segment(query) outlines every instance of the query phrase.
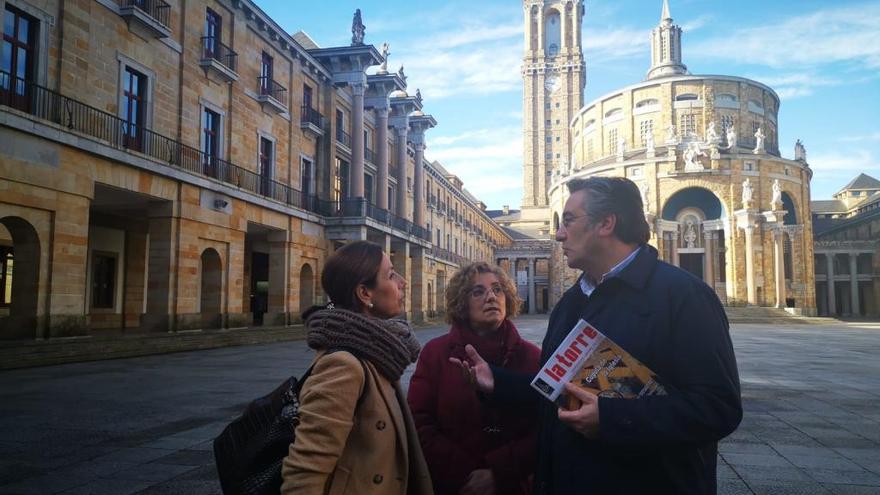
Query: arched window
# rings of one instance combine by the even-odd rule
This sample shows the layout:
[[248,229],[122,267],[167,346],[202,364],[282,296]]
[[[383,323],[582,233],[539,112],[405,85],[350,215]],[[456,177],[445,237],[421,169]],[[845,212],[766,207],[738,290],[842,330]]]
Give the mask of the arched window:
[[636,103],[635,108],[642,108],[650,106],[658,105],[659,101],[656,99],[650,98],[652,99],[645,99],[640,101]]
[[615,108],[610,110],[605,113],[605,118],[610,118],[615,117],[619,115],[622,115],[622,109],[620,108]]
[[691,101],[698,100],[699,98],[697,94],[691,93],[686,93],[684,94],[678,95],[675,100],[678,101]]

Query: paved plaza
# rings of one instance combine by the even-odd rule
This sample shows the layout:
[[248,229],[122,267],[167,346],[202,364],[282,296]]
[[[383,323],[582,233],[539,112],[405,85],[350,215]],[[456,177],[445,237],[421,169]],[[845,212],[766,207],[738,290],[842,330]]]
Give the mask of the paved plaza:
[[[304,372],[312,353],[299,341],[0,372],[0,493],[125,494],[129,493],[202,494],[219,493],[211,450],[211,439],[253,398],[269,391],[286,376]],[[740,370],[746,414],[740,428],[719,447],[719,494],[880,494],[880,323],[840,323],[805,325],[735,325],[732,332]],[[522,318],[517,322],[526,337],[539,344],[547,320],[540,318]],[[418,331],[423,342],[446,331],[445,325]]]

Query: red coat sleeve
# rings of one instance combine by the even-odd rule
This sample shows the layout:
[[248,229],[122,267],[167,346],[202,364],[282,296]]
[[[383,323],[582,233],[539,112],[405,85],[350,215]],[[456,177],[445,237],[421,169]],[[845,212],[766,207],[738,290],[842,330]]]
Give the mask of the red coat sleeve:
[[438,421],[437,391],[441,367],[448,358],[444,351],[445,347],[435,340],[425,346],[420,355],[415,372],[411,380],[407,398],[417,429],[419,438],[430,472],[432,480],[438,491],[457,493],[471,472],[485,466],[481,459],[462,449],[441,431]]

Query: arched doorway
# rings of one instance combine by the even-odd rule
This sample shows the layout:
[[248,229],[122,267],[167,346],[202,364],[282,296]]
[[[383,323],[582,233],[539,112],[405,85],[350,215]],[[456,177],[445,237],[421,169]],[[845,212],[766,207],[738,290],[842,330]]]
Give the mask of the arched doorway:
[[7,238],[9,242],[0,247],[0,318],[0,339],[35,338],[36,332],[40,261],[40,249],[39,238],[35,229],[30,223],[19,217],[5,217],[0,220],[0,224],[4,230],[2,237]]
[[222,302],[222,262],[219,254],[214,248],[209,248],[204,250],[201,256],[201,286],[200,309],[203,328],[220,328],[222,324],[221,308]]
[[304,313],[308,308],[314,305],[314,272],[309,264],[304,264],[301,269],[299,278],[300,290],[300,314]]
[[704,281],[721,294],[725,293],[723,286],[726,280],[725,235],[724,231],[726,214],[725,208],[716,195],[707,189],[700,187],[687,187],[676,192],[667,199],[661,211],[661,219],[659,236],[663,243],[662,255],[665,260],[688,271]]

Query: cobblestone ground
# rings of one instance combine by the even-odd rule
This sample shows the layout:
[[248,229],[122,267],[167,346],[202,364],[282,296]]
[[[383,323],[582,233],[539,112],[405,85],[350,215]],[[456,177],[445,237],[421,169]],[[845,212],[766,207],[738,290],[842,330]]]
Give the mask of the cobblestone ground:
[[[250,399],[268,392],[287,375],[303,373],[312,355],[303,342],[282,343],[0,372],[0,493],[125,494],[129,493],[204,494],[219,492],[211,451],[211,440]],[[719,447],[719,494],[880,494],[880,323],[841,323],[832,325],[736,325],[732,330],[742,382],[746,415],[740,428]],[[521,318],[517,323],[526,337],[540,344],[546,322],[543,318]],[[417,332],[423,342],[446,331],[439,325]]]

